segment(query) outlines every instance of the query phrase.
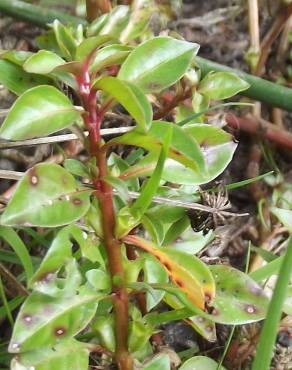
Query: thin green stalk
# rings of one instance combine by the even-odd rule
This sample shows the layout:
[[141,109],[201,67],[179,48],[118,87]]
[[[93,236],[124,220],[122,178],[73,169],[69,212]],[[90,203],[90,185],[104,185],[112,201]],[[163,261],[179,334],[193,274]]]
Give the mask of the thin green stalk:
[[269,370],[271,361],[273,355],[273,351],[278,329],[278,325],[281,318],[283,304],[286,297],[288,285],[290,280],[292,260],[292,237],[290,237],[288,244],[287,251],[282,263],[272,298],[269,306],[267,315],[261,333],[255,359],[253,363],[252,370]]
[[14,326],[14,322],[10,309],[6,296],[4,289],[4,288],[1,276],[0,277],[0,297],[2,301],[3,305],[4,308],[9,321],[12,327]]
[[56,19],[63,23],[80,24],[86,24],[87,22],[83,19],[79,18],[60,12],[52,10],[36,5],[27,3],[22,1],[14,0],[0,0],[0,11],[10,16],[33,24],[43,28],[48,28],[48,24],[53,22]]
[[270,262],[264,266],[250,273],[249,274],[250,277],[257,282],[259,282],[270,277],[272,275],[278,272],[281,266],[283,259],[284,261],[284,256],[282,256]]

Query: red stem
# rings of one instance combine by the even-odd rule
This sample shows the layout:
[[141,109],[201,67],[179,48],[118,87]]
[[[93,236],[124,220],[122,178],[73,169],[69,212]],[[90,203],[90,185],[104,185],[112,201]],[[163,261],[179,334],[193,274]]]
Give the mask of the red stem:
[[99,202],[101,208],[104,242],[107,254],[112,283],[113,300],[113,304],[115,316],[115,325],[116,345],[115,358],[120,370],[132,370],[133,366],[131,357],[128,351],[128,323],[129,319],[128,310],[128,295],[127,290],[124,286],[124,273],[122,264],[121,243],[114,237],[115,224],[116,220],[113,203],[113,194],[111,185],[104,181],[108,171],[106,153],[102,150],[100,138],[100,128],[105,110],[98,110],[96,102],[96,92],[91,89],[91,84],[87,62],[84,66],[82,75],[75,77],[78,83],[80,96],[85,110],[84,121],[89,133],[89,138],[90,146],[89,151],[91,156],[95,157],[98,170],[98,176],[93,180],[96,191],[95,194]]

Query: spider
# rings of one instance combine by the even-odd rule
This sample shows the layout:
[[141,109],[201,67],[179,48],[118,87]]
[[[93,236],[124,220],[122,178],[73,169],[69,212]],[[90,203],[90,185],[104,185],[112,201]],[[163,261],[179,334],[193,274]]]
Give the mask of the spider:
[[231,204],[229,200],[227,191],[221,184],[218,189],[218,192],[214,193],[205,192],[201,191],[200,193],[202,204],[206,205],[214,209],[214,212],[210,213],[199,212],[190,210],[188,211],[191,222],[191,225],[196,232],[203,231],[204,235],[208,233],[211,229],[215,229],[219,226],[223,226],[226,222],[227,210],[231,208]]

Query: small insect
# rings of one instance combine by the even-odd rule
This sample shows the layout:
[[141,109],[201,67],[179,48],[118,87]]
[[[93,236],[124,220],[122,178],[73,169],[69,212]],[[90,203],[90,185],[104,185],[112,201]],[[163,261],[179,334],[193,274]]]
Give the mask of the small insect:
[[201,200],[202,204],[206,205],[214,209],[214,212],[210,213],[205,212],[201,212],[190,210],[188,212],[192,228],[197,232],[202,231],[205,236],[211,229],[215,229],[219,226],[225,225],[226,221],[225,211],[231,208],[231,204],[228,198],[228,194],[226,189],[221,185],[220,185],[217,193],[201,192]]

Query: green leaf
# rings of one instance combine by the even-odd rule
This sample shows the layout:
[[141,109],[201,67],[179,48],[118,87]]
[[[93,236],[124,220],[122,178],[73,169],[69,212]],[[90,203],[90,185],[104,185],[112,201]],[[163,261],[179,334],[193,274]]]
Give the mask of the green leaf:
[[[180,370],[217,370],[218,368],[218,364],[212,359],[208,357],[202,356],[196,356],[187,360],[179,369]],[[225,370],[225,369],[222,365],[220,368],[221,370]]]
[[90,65],[90,72],[93,73],[99,71],[108,66],[116,64],[121,64],[126,59],[130,52],[133,48],[125,45],[117,44],[113,44],[104,47],[96,53],[96,54],[93,60]]
[[74,175],[81,177],[89,178],[91,177],[87,168],[83,163],[75,159],[66,159],[63,164],[66,170],[73,174]]
[[65,58],[70,61],[71,60],[75,57],[77,43],[72,34],[71,30],[63,25],[56,19],[53,23],[53,28],[57,42],[58,45]]
[[50,83],[50,80],[43,76],[39,76],[30,74],[24,71],[23,68],[7,60],[0,60],[0,83],[4,85],[7,89],[11,91],[17,95],[21,95],[26,91],[36,86]]
[[22,66],[24,63],[33,53],[31,52],[19,50],[0,50],[0,59],[4,59],[9,61],[17,65]]
[[169,37],[157,37],[148,40],[136,47],[123,64],[118,75],[119,79],[130,81],[139,87],[145,92],[158,92],[170,86],[180,79],[186,71],[194,55],[198,50],[199,46],[196,44],[174,39]]
[[165,226],[161,220],[159,219],[155,219],[145,214],[144,214],[141,220],[141,222],[143,226],[147,232],[151,237],[152,240],[159,246],[161,245],[163,240],[165,236]]
[[124,29],[128,22],[130,13],[130,9],[129,6],[123,5],[119,5],[114,7],[112,11],[109,14],[106,20],[103,25],[102,29],[99,32],[99,34],[104,35],[111,35],[112,37],[119,38],[120,35],[122,30]]
[[33,274],[33,267],[31,258],[27,249],[24,243],[13,229],[9,227],[6,227],[0,226],[0,237],[4,239],[11,247],[12,248],[19,259],[20,260],[25,272],[27,281],[28,282],[31,278]]
[[78,294],[70,295],[62,294],[58,296],[52,296],[34,291],[26,300],[22,306],[17,318],[10,343],[8,349],[10,353],[19,353],[37,349],[42,347],[53,346],[61,340],[71,338],[85,328],[94,315],[98,304],[98,301],[104,297],[96,294],[89,290],[80,288]]
[[54,87],[47,85],[35,87],[27,91],[16,100],[3,123],[0,130],[0,137],[9,140],[19,140],[37,137],[38,136],[44,136],[63,129],[67,127],[80,117],[80,112],[78,112],[74,106],[66,96]]
[[[169,158],[165,164],[162,176],[164,180],[179,184],[192,185],[198,185],[206,183],[212,180],[222,173],[230,162],[237,146],[231,135],[219,128],[204,124],[193,124],[182,127],[182,133],[178,130],[181,127],[174,126],[173,140],[169,153]],[[122,174],[123,177],[141,176],[150,175],[154,167],[157,160],[156,148],[160,141],[159,137],[163,137],[163,130],[166,124],[171,124],[158,121],[154,121],[147,137],[138,136],[135,131],[126,134],[117,139],[111,140],[131,145],[131,141],[151,152],[143,158],[143,159]],[[191,162],[185,157],[192,158]],[[150,139],[155,136],[156,141]],[[179,150],[180,155],[177,155]]]
[[73,176],[60,166],[52,163],[43,163],[37,165],[26,172],[25,176],[20,180],[15,191],[0,220],[1,224],[7,226],[18,225],[52,227],[66,225],[81,218],[87,211],[89,207],[89,200],[90,192],[87,190],[80,190]]
[[86,272],[86,277],[91,286],[98,291],[104,290],[110,292],[111,286],[111,280],[109,274],[104,271],[101,269],[93,269]]
[[110,41],[113,39],[110,35],[100,35],[96,36],[87,38],[78,45],[75,58],[78,60],[82,60],[84,59],[91,54],[101,46]]
[[202,149],[203,156],[206,166],[207,171],[191,171],[188,169],[183,167],[180,163],[168,160],[164,170],[163,177],[165,180],[181,184],[190,185],[198,185],[206,183],[212,180],[221,174],[230,162],[237,146],[231,135],[221,129],[205,124],[192,124],[194,125],[185,126],[184,129],[185,134],[197,142]]
[[[158,283],[163,284],[168,282],[168,275],[164,267],[158,262],[156,258],[149,254],[144,254],[144,264],[143,268],[144,274],[144,282],[149,284]],[[148,312],[152,310],[162,299],[164,295],[164,292],[159,290],[153,290],[153,293],[146,292],[146,306]]]
[[148,131],[152,121],[152,108],[149,102],[143,92],[138,88],[132,84],[125,81],[122,81],[117,78],[111,77],[104,77],[95,82],[93,86],[95,89],[99,89],[105,92],[118,101],[129,113],[133,117],[137,123],[137,129],[142,132]]
[[95,36],[98,35],[102,28],[106,24],[109,17],[109,13],[107,13],[97,18],[92,22],[88,25],[87,32],[87,37]]
[[131,13],[129,21],[126,27],[122,32],[120,38],[123,43],[127,43],[127,42],[136,38],[141,35],[148,25],[150,21],[152,15],[155,10],[154,5],[152,0],[134,0],[131,4]]
[[129,350],[132,354],[133,353],[137,352],[146,347],[152,334],[153,335],[154,331],[153,327],[150,324],[146,323],[140,318],[140,319],[131,321],[129,327],[129,335],[128,344]]
[[[172,127],[173,133],[168,155],[168,157],[181,164],[184,166],[200,173],[205,171],[205,164],[203,155],[196,141],[181,128],[169,122],[158,121],[154,121],[150,129],[147,133],[147,135],[141,133],[136,130],[131,131],[119,137],[113,139],[108,142],[108,145],[119,144],[133,145],[142,147],[151,152],[150,173],[155,169],[160,151],[166,136],[167,128]],[[165,178],[165,174],[167,174],[167,169],[169,160],[167,160],[163,172],[163,178]],[[129,171],[125,171],[124,176],[128,173],[133,171],[133,167]],[[140,176],[144,176],[143,170]],[[149,172],[149,167],[145,169]],[[139,168],[138,175],[139,176],[140,169]]]
[[56,67],[64,64],[66,60],[64,60],[56,54],[50,51],[42,50],[41,50],[34,54],[27,59],[23,66],[23,68],[26,72],[33,73],[44,74],[48,74],[52,72]]
[[218,100],[225,99],[235,95],[240,92],[245,90],[249,88],[249,84],[245,81],[236,75],[232,73],[228,72],[211,72],[206,75],[204,79],[200,82],[198,91],[201,94],[208,96],[208,98]]
[[270,209],[271,211],[280,221],[289,231],[291,234],[292,232],[292,210],[284,209],[275,207],[271,207]]
[[115,323],[114,318],[112,314],[107,314],[106,316],[102,315],[98,315],[96,319],[94,321],[92,325],[93,332],[94,331],[97,335],[99,340],[102,346],[113,352],[115,351],[116,343],[115,339],[114,324]]
[[211,317],[213,316],[213,321],[225,324],[244,324],[260,320],[265,317],[269,300],[261,287],[257,284],[246,274],[229,266],[219,265],[213,265],[209,267],[214,277],[216,284],[216,296],[212,303],[213,309]]
[[139,196],[130,208],[131,214],[136,218],[141,218],[151,204],[153,196],[156,194],[161,178],[162,173],[165,161],[167,157],[169,149],[173,134],[172,127],[167,127],[164,140],[159,157],[157,162],[156,167],[150,179],[144,184]]
[[209,232],[205,235],[201,232],[195,232],[190,225],[190,223],[188,220],[188,226],[180,235],[178,239],[179,240],[172,241],[172,242],[171,246],[178,250],[182,251],[189,254],[196,254],[202,250],[205,246],[213,240],[214,236],[213,231]]
[[169,370],[171,369],[170,365],[170,361],[169,356],[168,356],[165,354],[158,354],[151,360],[144,365],[142,369],[145,370]]
[[163,265],[171,279],[188,298],[192,305],[199,308],[204,309],[206,296],[210,300],[215,296],[215,283],[212,275],[208,268],[201,260],[194,256],[185,254],[185,253],[166,247],[158,248],[152,243],[137,236],[129,235],[123,238],[124,242],[134,245],[145,250],[156,257],[161,264]]
[[76,370],[87,370],[89,365],[89,351],[84,344],[71,339],[69,340],[63,341],[52,348],[45,348],[24,353],[14,358],[11,363],[11,370],[47,370],[51,369],[66,370],[72,370],[73,368]]
[[103,262],[98,246],[92,242],[89,235],[84,231],[80,229],[77,225],[72,224],[60,230],[54,239],[40,265],[30,281],[30,286],[32,287],[36,285],[46,277],[56,275],[58,272],[72,256],[73,241],[76,241],[80,248],[83,256],[87,258],[89,257],[87,252],[88,248],[92,250],[91,256],[90,260],[94,262]]

